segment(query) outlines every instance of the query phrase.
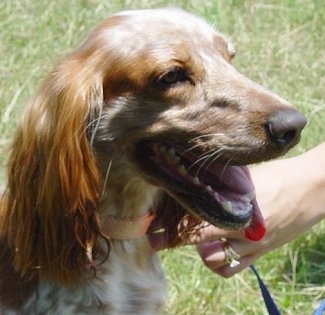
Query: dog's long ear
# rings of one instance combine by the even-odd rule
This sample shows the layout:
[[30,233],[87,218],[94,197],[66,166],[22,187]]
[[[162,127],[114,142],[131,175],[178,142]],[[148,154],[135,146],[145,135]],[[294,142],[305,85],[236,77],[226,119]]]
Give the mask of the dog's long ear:
[[14,139],[8,165],[7,188],[4,195],[4,206],[1,225],[1,237],[6,239],[15,251],[14,264],[17,271],[26,276],[32,276],[36,269],[39,276],[66,283],[76,279],[89,263],[91,259],[90,250],[96,248],[96,238],[101,234],[97,210],[98,200],[100,195],[101,177],[92,150],[87,132],[89,120],[94,118],[103,102],[102,81],[101,75],[96,72],[91,62],[83,63],[82,56],[72,55],[62,61],[45,82],[35,99],[28,106]]

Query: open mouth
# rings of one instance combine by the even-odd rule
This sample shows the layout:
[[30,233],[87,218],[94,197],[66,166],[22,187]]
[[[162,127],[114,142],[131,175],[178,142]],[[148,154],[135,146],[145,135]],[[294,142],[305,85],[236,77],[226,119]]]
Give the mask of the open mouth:
[[138,148],[138,153],[141,154],[142,166],[155,182],[164,188],[172,196],[187,209],[212,224],[223,228],[234,229],[244,229],[245,235],[249,240],[259,240],[264,236],[265,232],[264,222],[255,197],[255,192],[248,168],[245,166],[231,165],[214,161],[214,157],[213,153],[196,155],[193,150],[189,150],[179,145],[172,146],[155,143],[141,143]]

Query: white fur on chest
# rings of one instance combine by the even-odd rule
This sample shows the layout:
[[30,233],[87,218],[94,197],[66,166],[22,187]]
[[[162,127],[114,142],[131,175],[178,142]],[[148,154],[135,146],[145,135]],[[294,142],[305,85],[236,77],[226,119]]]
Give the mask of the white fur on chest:
[[[74,288],[68,288],[49,283],[42,283],[38,289],[25,304],[22,310],[17,312],[5,311],[3,315],[39,315],[43,314],[60,315],[81,314],[138,315],[155,315],[160,313],[165,301],[165,283],[164,276],[159,264],[158,259],[147,247],[145,251],[140,251],[135,244],[138,241],[147,243],[147,241],[138,240],[134,241],[114,242],[109,258],[106,262],[98,267],[95,278],[85,281],[81,286]],[[141,257],[142,254],[147,257]]]

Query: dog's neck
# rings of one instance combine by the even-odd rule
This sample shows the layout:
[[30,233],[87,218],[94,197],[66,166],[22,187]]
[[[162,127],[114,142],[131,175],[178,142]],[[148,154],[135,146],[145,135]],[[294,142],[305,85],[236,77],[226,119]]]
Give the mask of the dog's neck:
[[144,235],[154,217],[154,211],[158,200],[159,189],[142,179],[130,165],[126,160],[118,159],[112,159],[108,168],[108,172],[106,175],[105,188],[100,205],[100,219],[103,230],[113,239],[125,239],[136,238]]
[[103,228],[105,233],[110,239],[119,240],[131,240],[139,238],[145,236],[149,228],[152,221],[154,220],[155,216],[152,212],[148,212],[147,214],[139,217],[121,219],[114,216],[106,216],[107,220],[105,221],[105,225]]

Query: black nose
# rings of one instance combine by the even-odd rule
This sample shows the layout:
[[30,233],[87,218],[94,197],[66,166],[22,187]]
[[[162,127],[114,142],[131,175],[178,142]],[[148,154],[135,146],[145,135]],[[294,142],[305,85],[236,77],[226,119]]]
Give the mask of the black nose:
[[267,126],[271,139],[277,144],[284,147],[294,144],[299,138],[301,132],[305,125],[306,125],[307,121],[304,115],[293,109],[288,109],[286,110],[282,110],[277,112],[271,116],[267,122]]

